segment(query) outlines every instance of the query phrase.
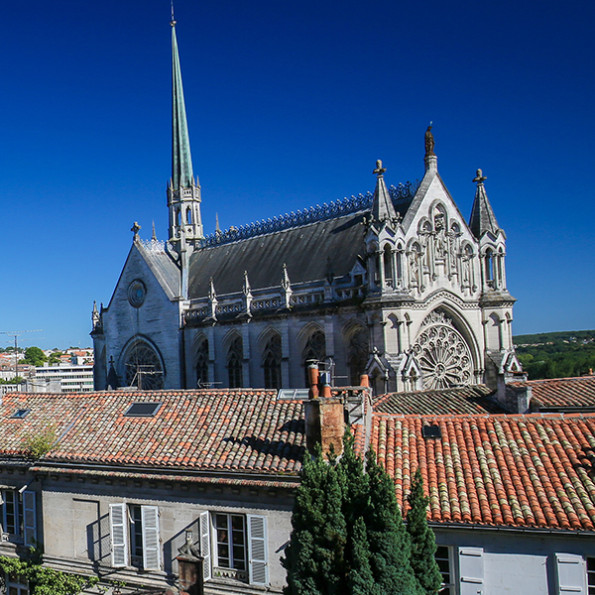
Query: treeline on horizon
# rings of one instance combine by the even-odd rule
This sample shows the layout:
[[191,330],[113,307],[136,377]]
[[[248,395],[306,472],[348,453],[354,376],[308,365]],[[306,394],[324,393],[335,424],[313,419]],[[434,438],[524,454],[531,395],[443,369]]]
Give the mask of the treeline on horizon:
[[584,330],[582,331],[566,331],[539,333],[514,336],[513,340],[518,358],[530,380],[549,378],[576,377],[589,374],[590,370],[595,370],[595,330]]

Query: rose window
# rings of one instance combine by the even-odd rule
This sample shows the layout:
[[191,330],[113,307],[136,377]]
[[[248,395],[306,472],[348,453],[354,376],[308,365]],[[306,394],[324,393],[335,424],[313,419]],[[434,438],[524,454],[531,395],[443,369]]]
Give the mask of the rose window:
[[441,315],[442,320],[425,325],[412,348],[422,370],[424,389],[438,389],[461,385],[470,384],[473,379],[473,371],[472,360],[469,348],[462,336],[452,325],[451,321],[443,315]]
[[158,390],[163,388],[164,382],[162,365],[158,356],[150,346],[143,342],[138,342],[128,352],[125,365],[127,386],[136,386],[140,389],[147,390]]

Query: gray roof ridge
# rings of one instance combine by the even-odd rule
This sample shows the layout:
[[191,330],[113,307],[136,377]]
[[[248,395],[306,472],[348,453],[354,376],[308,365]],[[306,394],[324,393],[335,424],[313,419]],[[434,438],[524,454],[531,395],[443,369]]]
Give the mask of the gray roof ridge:
[[[372,208],[373,194],[370,190],[363,194],[361,193],[326,203],[319,204],[244,225],[237,227],[233,226],[224,231],[215,232],[204,237],[200,244],[202,248],[232,243],[254,237],[264,236],[274,233],[306,226],[310,224],[368,211]],[[411,199],[417,190],[418,182],[408,182],[391,185],[389,189],[390,198],[395,202]]]

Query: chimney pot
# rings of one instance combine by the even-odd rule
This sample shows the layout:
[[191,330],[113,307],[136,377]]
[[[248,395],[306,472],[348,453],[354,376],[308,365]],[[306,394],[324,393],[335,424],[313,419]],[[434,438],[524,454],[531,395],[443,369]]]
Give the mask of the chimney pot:
[[361,375],[360,376],[360,386],[364,387],[368,387],[370,386],[369,381],[369,377],[367,374],[363,374]]

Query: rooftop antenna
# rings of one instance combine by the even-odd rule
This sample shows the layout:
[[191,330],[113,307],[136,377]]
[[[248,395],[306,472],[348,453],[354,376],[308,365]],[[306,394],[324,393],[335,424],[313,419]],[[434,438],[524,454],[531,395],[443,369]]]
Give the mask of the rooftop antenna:
[[8,331],[0,331],[0,334],[5,334],[14,337],[15,355],[15,378],[18,378],[18,362],[19,358],[18,353],[18,336],[27,333],[42,332],[42,329],[36,329],[34,330],[30,330]]

